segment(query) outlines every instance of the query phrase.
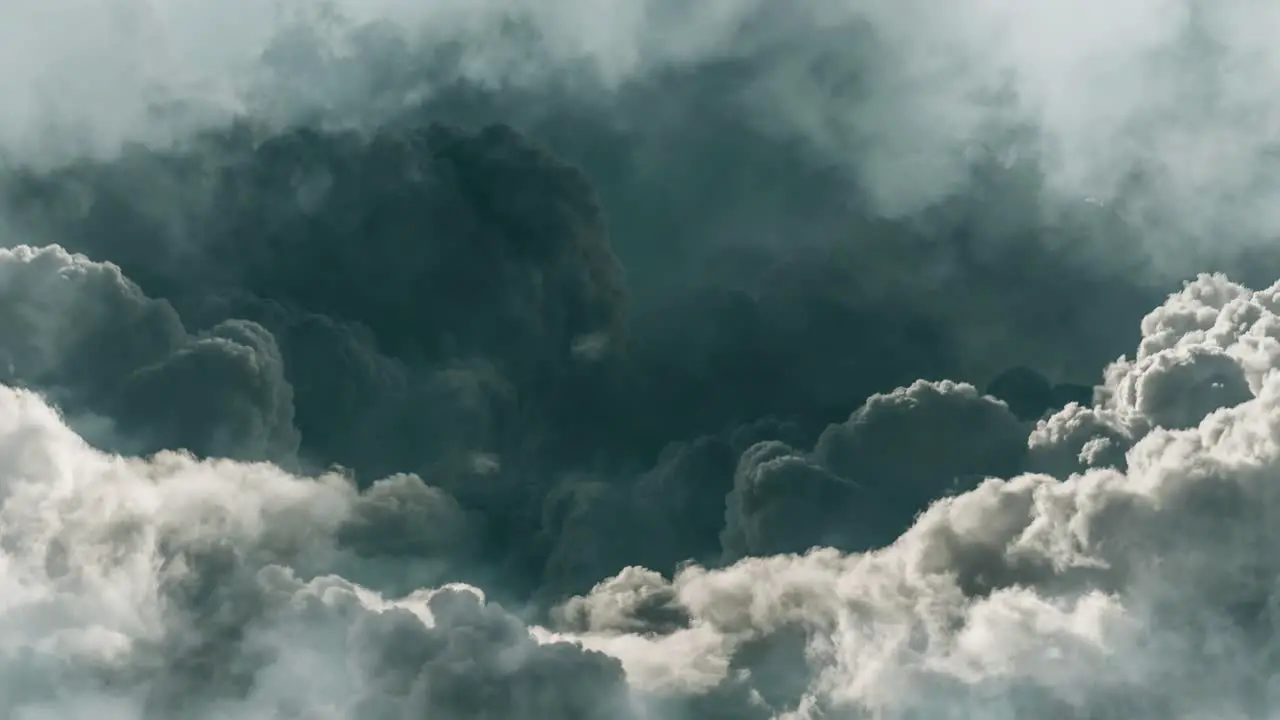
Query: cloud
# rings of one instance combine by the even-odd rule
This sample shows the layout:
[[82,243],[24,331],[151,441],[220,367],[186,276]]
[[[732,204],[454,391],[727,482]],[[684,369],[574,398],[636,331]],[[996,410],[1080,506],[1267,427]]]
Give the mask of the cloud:
[[[1195,395],[1203,376],[1175,363],[1143,363],[1143,358],[1215,348],[1253,379],[1248,398],[1221,408],[1204,407],[1194,424],[1176,413],[1174,427],[1161,426],[1164,405],[1145,405],[1121,394],[1104,411],[1138,414],[1151,429],[1134,439],[1122,467],[1095,467],[1058,478],[1033,473],[986,481],[967,492],[938,500],[895,542],[881,550],[848,556],[831,549],[747,559],[721,569],[687,568],[669,580],[632,569],[564,606],[569,627],[587,627],[586,644],[619,655],[633,682],[658,692],[680,694],[696,676],[709,685],[735,683],[729,668],[751,643],[797,631],[804,637],[802,690],[775,711],[791,718],[874,712],[889,717],[927,714],[1131,717],[1242,716],[1267,712],[1275,705],[1268,681],[1272,648],[1272,477],[1280,452],[1273,438],[1280,387],[1273,368],[1256,363],[1276,347],[1276,286],[1255,293],[1218,276],[1202,276],[1147,317],[1143,349],[1135,360],[1119,360],[1108,374],[1107,388],[1126,387],[1151,372]],[[1070,407],[1042,423],[1041,430],[1080,416]],[[932,448],[922,433],[921,450]]]
[[[469,131],[432,124],[385,128],[372,136],[301,128],[272,134],[243,123],[203,135],[185,150],[134,149],[116,162],[81,161],[53,171],[14,173],[6,186],[10,225],[22,237],[52,240],[117,265],[198,340],[166,355],[122,360],[132,381],[106,383],[116,399],[91,406],[96,423],[114,423],[150,443],[130,449],[171,447],[247,459],[293,457],[304,467],[345,466],[365,485],[392,473],[418,473],[449,492],[465,510],[488,516],[481,555],[501,565],[505,584],[584,591],[601,578],[637,562],[668,570],[688,559],[719,558],[725,505],[741,452],[762,439],[809,448],[822,427],[846,417],[869,397],[923,377],[984,376],[1016,359],[1061,360],[1055,348],[1088,347],[1068,364],[1073,376],[1111,356],[1112,338],[1082,345],[1041,330],[1038,311],[1003,329],[985,311],[1035,306],[1053,314],[1081,306],[1069,292],[1042,292],[1049,276],[1064,273],[1044,255],[1014,266],[981,258],[961,259],[905,225],[878,225],[852,214],[832,219],[870,233],[856,243],[722,255],[719,250],[672,270],[686,274],[706,263],[726,261],[716,272],[659,300],[645,283],[624,274],[600,201],[583,173],[505,125]],[[957,274],[928,278],[912,272],[917,250]],[[1095,298],[1130,305],[1145,294],[1109,284]],[[913,498],[880,541],[892,537],[925,500]],[[251,402],[225,392],[231,384],[254,394]],[[966,293],[967,304],[941,301],[950,291]],[[213,413],[228,418],[217,428],[199,424]],[[1030,417],[1063,403],[1050,395]],[[698,217],[684,230],[696,241]],[[663,537],[640,548],[635,537]]]
[[[1077,342],[1041,322],[1047,314],[1082,328],[1103,315],[1114,326],[1149,290],[1101,280],[1083,303],[1068,280],[1082,279],[1040,250],[987,258],[964,243],[940,246],[930,234],[848,213],[832,218],[861,233],[853,243],[749,251],[715,248],[678,273],[724,261],[712,275],[660,298],[624,273],[599,200],[583,173],[507,126],[468,131],[428,124],[385,129],[371,136],[303,128],[272,134],[243,124],[206,134],[180,150],[133,149],[121,160],[78,162],[50,172],[25,171],[7,178],[9,221],[22,236],[49,239],[115,263],[179,325],[170,351],[127,359],[104,402],[62,406],[91,415],[75,422],[103,447],[139,451],[182,447],[201,455],[286,460],[295,468],[346,467],[363,488],[388,475],[416,472],[458,502],[458,512],[476,520],[476,534],[440,558],[433,546],[399,588],[470,565],[468,578],[510,601],[554,602],[632,564],[670,572],[689,560],[707,563],[823,543],[856,550],[889,542],[936,495],[983,474],[1007,475],[1018,471],[1027,427],[972,390],[915,378],[983,377],[1020,359],[1073,378],[1107,358],[1121,333],[1096,330],[1092,342]],[[974,408],[939,426],[939,434],[992,431],[990,458],[976,439],[940,457],[933,470],[918,468],[907,437],[936,410],[911,408],[953,395]],[[1013,399],[1023,420],[1033,420],[1069,400],[1031,370],[1046,392],[991,384],[992,393]],[[782,467],[828,473],[809,499],[790,498]],[[796,448],[794,460],[771,457],[760,468],[741,461],[744,451],[766,440]],[[869,404],[808,457],[824,427],[841,424],[871,396]],[[815,508],[815,521],[801,526],[792,520],[795,507]],[[375,578],[395,572],[379,559]]]
[[1269,238],[1274,68],[1267,11],[1254,1],[1139,0],[1106,8],[974,0],[940,9],[918,2],[686,3],[628,0],[602,13],[572,0],[333,4],[282,8],[188,1],[0,10],[0,58],[15,70],[0,81],[10,111],[1,122],[0,475],[0,710],[37,716],[185,717],[804,718],[856,716],[1249,717],[1272,709],[1270,513],[1280,296],[1205,273],[1160,301],[1187,272],[1224,270],[1264,287],[1280,268]]
[[552,598],[588,590],[596,582],[630,565],[643,565],[668,573],[687,561],[718,562],[722,553],[720,536],[724,527],[726,502],[733,490],[739,458],[758,442],[804,441],[806,434],[796,423],[765,419],[691,441],[671,443],[661,451],[652,467],[622,481],[609,477],[570,475],[562,479],[543,499],[537,537],[543,546],[537,554],[545,594]]
[[804,453],[777,441],[757,443],[740,456],[732,491],[726,497],[726,518],[720,541],[727,559],[803,552],[817,546],[866,551],[887,542],[938,497],[967,490],[988,477],[1007,477],[1024,469],[1028,429],[1000,400],[979,394],[974,387],[947,381],[936,383],[918,381],[909,387],[873,396],[844,423],[832,424],[820,435],[811,453]]
[[[53,709],[98,701],[128,716],[142,717],[142,712],[123,709],[151,692],[140,679],[152,676],[162,686],[168,673],[182,674],[184,658],[195,661],[202,652],[213,656],[211,683],[230,682],[236,655],[225,656],[224,642],[235,644],[240,628],[246,566],[273,558],[299,558],[342,521],[356,491],[338,477],[305,482],[269,465],[240,465],[227,461],[198,462],[186,456],[166,452],[147,462],[106,455],[87,446],[43,400],[29,391],[3,389],[3,433],[7,459],[2,491],[6,533],[4,631],[7,646],[5,680],[14,683],[4,695],[7,711]],[[218,604],[231,603],[220,617]],[[42,669],[30,677],[23,668]]]
[[[7,459],[0,475],[0,514],[4,521],[5,597],[0,629],[6,651],[0,678],[6,689],[0,704],[7,713],[69,713],[95,705],[120,717],[216,717],[228,712],[258,717],[326,712],[349,718],[377,712],[494,713],[501,717],[608,717],[627,700],[617,663],[569,645],[545,644],[516,619],[465,586],[420,591],[396,601],[322,571],[358,557],[404,556],[407,541],[416,560],[428,556],[430,547],[456,546],[467,530],[454,501],[413,477],[388,478],[361,495],[344,476],[298,477],[267,464],[203,461],[169,451],[145,460],[108,455],[86,445],[41,398],[27,391],[0,389],[0,441]],[[431,529],[414,541],[402,531],[424,523]]]
[[[259,139],[232,130],[206,138],[207,147],[187,153],[138,152],[120,163],[80,163],[53,173],[11,177],[11,218],[26,237],[56,238],[68,247],[117,263],[147,290],[176,307],[188,324],[211,328],[229,320],[250,319],[271,331],[284,362],[305,454],[318,463],[338,462],[377,474],[417,469],[447,453],[502,453],[496,439],[524,403],[546,416],[592,360],[575,351],[585,337],[595,338],[597,362],[611,346],[624,343],[626,289],[591,188],[580,173],[502,125],[471,134],[434,125],[403,132],[389,130],[370,141],[350,134],[322,134],[300,129]],[[148,192],[155,182],[165,185],[168,195],[157,197]],[[548,442],[558,442],[555,423],[547,423]],[[367,436],[378,436],[379,448],[370,456]]]
[[[575,0],[528,5],[507,0],[306,4],[282,10],[240,0],[216,5],[190,0],[160,6],[135,0],[112,7],[13,6],[4,12],[6,66],[15,68],[1,88],[12,109],[0,129],[0,145],[19,160],[115,153],[123,139],[169,142],[241,114],[279,123],[315,121],[374,128],[407,108],[448,95],[461,83],[479,90],[557,98],[627,116],[641,96],[653,104],[642,121],[618,123],[624,129],[688,111],[688,104],[662,104],[662,94],[631,94],[648,84],[669,85],[674,77],[735,78],[725,107],[761,132],[855,176],[878,214],[905,218],[981,186],[982,164],[1027,165],[1043,176],[1034,211],[1052,217],[1086,200],[1106,207],[1144,243],[1147,259],[1175,274],[1198,270],[1228,242],[1234,248],[1255,246],[1277,227],[1269,189],[1274,178],[1276,56],[1267,30],[1278,18],[1261,0],[1136,0],[1078,11],[1057,0],[1018,3],[969,0],[940,11],[929,3],[804,0],[785,13],[760,0],[729,0],[695,6],[661,0],[630,0],[605,12]],[[1106,265],[1115,246],[1101,241],[1076,250]]]
[[297,454],[298,434],[293,425],[293,392],[284,376],[281,354],[273,336],[256,323],[231,319],[195,336],[188,333],[170,303],[147,297],[113,265],[95,262],[55,246],[38,248],[22,245],[0,251],[0,291],[5,297],[3,351],[7,361],[6,381],[36,388],[58,399],[72,414],[109,420],[96,438],[108,446],[140,453],[179,447],[203,455],[288,462]]
[[[9,649],[0,667],[7,710],[66,714],[92,706],[119,717],[438,714],[504,717],[810,717],[856,713],[1145,717],[1246,716],[1270,709],[1271,478],[1280,459],[1275,423],[1280,397],[1280,285],[1255,292],[1220,275],[1202,275],[1145,317],[1137,352],[1106,369],[1091,408],[1073,404],[1031,424],[968,384],[926,380],[873,398],[810,441],[802,429],[774,422],[672,448],[657,471],[628,487],[597,480],[623,517],[632,497],[709,504],[712,496],[666,492],[702,475],[724,484],[723,461],[741,453],[723,491],[725,563],[686,563],[669,574],[633,567],[560,604],[543,627],[507,610],[474,586],[448,583],[472,552],[482,520],[444,489],[403,474],[360,488],[342,473],[306,477],[275,466],[163,451],[144,460],[96,450],[44,398],[30,390],[0,387],[0,560],[6,567],[0,633]],[[51,322],[13,328],[14,356],[47,358],[54,378],[64,349],[79,347],[77,312],[107,308],[100,321],[175,316],[108,266],[54,248],[9,250],[13,323],[43,309]],[[907,507],[866,501],[895,495],[914,497],[923,510],[904,533],[883,545],[840,536]],[[206,337],[265,353],[265,329],[233,324]],[[35,303],[50,282],[82,290],[55,294],[63,306]],[[1045,458],[1063,462],[1054,475],[1021,472]],[[164,320],[181,348],[201,339]],[[589,526],[583,543],[624,528]]]
[[733,559],[744,557],[803,551],[815,546],[848,544],[867,548],[875,544],[873,532],[859,526],[858,500],[863,499],[858,485],[831,472],[782,443],[767,442],[752,446],[741,459],[733,490],[726,496],[726,518],[721,540],[726,556]]

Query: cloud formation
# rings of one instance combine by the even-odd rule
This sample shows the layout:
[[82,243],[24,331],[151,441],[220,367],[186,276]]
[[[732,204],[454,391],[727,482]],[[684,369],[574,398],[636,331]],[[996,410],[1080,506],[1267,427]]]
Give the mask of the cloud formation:
[[[1280,449],[1274,441],[1278,392],[1274,363],[1280,286],[1254,292],[1216,276],[1203,276],[1149,315],[1138,355],[1111,366],[1105,388],[1116,393],[1094,410],[1120,427],[1123,418],[1133,430],[1116,466],[1104,463],[1059,478],[1036,473],[985,481],[971,491],[936,501],[905,534],[883,550],[847,556],[831,549],[745,560],[721,569],[688,568],[671,579],[632,569],[564,606],[567,625],[587,628],[586,645],[620,656],[633,684],[675,695],[717,686],[777,682],[769,665],[758,680],[738,660],[762,642],[784,654],[789,632],[801,633],[803,650],[789,670],[802,677],[779,705],[757,689],[751,696],[769,705],[766,717],[1036,716],[1041,717],[1248,717],[1273,712],[1274,568],[1270,568],[1274,498],[1272,480]],[[1121,391],[1137,385],[1199,397],[1226,388],[1216,401],[1196,402],[1195,417]],[[1074,406],[1040,424],[1040,435],[1079,416]],[[1244,397],[1236,396],[1226,377],[1244,378]],[[921,451],[930,448],[929,434],[920,435]]]
[[[1122,461],[1058,477],[1033,473],[990,479],[931,504],[902,536],[881,549],[845,554],[831,547],[682,568],[672,576],[633,567],[556,609],[549,627],[527,624],[471,586],[454,584],[387,595],[388,577],[367,572],[363,584],[336,573],[377,556],[400,568],[460,543],[468,524],[448,496],[414,477],[391,477],[362,492],[343,475],[299,476],[271,464],[202,459],[167,451],[144,460],[105,453],[86,444],[45,400],[29,390],[0,388],[0,514],[4,520],[3,699],[6,712],[65,715],[94,709],[114,717],[400,717],[406,714],[519,718],[910,716],[916,714],[1135,717],[1252,716],[1270,710],[1272,482],[1280,451],[1274,440],[1280,342],[1280,285],[1254,292],[1218,276],[1203,276],[1148,315],[1139,353],[1110,367],[1095,413],[1136,427]],[[851,425],[912,399],[914,438],[926,449],[959,406],[995,419],[1008,410],[961,385],[919,385],[868,404]],[[832,496],[804,489],[856,484],[764,442],[745,453],[743,464],[757,469],[792,456],[773,471],[801,488],[775,497],[800,502]],[[1247,396],[1194,405],[1197,420],[1122,391],[1137,385],[1198,394],[1242,376]],[[1073,406],[1039,423],[1041,435],[1081,412]]]
[[[0,441],[7,457],[2,480],[4,530],[3,695],[0,706],[15,717],[105,712],[111,717],[260,717],[301,716],[353,717],[420,715],[518,717],[606,717],[627,698],[618,663],[571,645],[541,642],[522,623],[467,586],[419,590],[402,599],[389,598],[326,572],[358,557],[405,557],[424,559],[463,534],[455,502],[415,477],[388,478],[362,494],[343,476],[298,477],[271,465],[209,460],[167,451],[145,460],[104,454],[87,446],[44,401],[30,391],[0,390]],[[427,527],[417,539],[398,531]]]
[[0,289],[5,301],[2,340],[7,382],[33,387],[55,398],[86,425],[84,431],[113,449],[146,452],[182,447],[200,455],[291,462],[297,454],[299,436],[294,424],[293,391],[284,377],[283,362],[275,338],[258,323],[228,319],[199,334],[189,334],[168,302],[149,298],[114,265],[95,262],[57,246],[38,248],[21,245],[0,251]]
[[0,716],[121,718],[598,718],[647,720],[965,717],[1254,718],[1273,713],[1271,494],[1280,347],[1280,256],[1273,247],[1274,13],[1254,0],[1139,0],[1117,4],[799,0],[782,11],[764,0],[626,0],[602,9],[576,0],[293,4],[123,1],[109,6],[0,8],[0,94],[0,471]]
[[[276,134],[245,123],[197,137],[186,149],[135,149],[115,161],[82,161],[47,172],[28,169],[5,178],[5,203],[13,232],[108,260],[137,284],[129,291],[174,317],[173,357],[160,362],[145,347],[112,377],[98,378],[111,397],[58,400],[66,410],[114,422],[114,436],[89,436],[107,449],[183,448],[204,456],[273,460],[313,471],[341,464],[364,486],[388,474],[417,473],[450,492],[464,510],[486,517],[477,550],[516,597],[583,592],[601,578],[636,562],[669,570],[689,559],[708,561],[722,557],[721,525],[741,453],[762,440],[810,448],[824,427],[849,417],[868,397],[926,378],[958,376],[978,380],[1018,360],[1046,361],[1045,372],[1075,376],[1109,356],[1111,341],[1073,345],[1054,333],[1026,334],[1046,312],[1072,312],[1076,324],[1099,311],[1044,287],[1053,255],[965,259],[903,224],[882,224],[845,214],[858,242],[735,253],[725,247],[672,268],[683,288],[665,294],[623,272],[623,249],[612,243],[600,200],[583,173],[526,136],[500,124],[473,131],[432,124],[387,128],[371,136],[299,128]],[[1015,415],[1032,421],[1070,397],[996,381],[990,391],[1016,403]],[[873,542],[889,541],[931,495],[908,492],[884,518]],[[957,273],[929,294],[908,268],[916,250]],[[1107,281],[1094,297],[1133,305],[1150,291]],[[237,377],[222,355],[251,359],[257,375]],[[1011,325],[990,310],[1037,307]],[[691,284],[691,270],[717,262],[718,272]],[[211,414],[237,418],[222,428],[200,425]],[[932,492],[955,480],[945,474],[921,482]],[[954,289],[972,302],[943,302]],[[1050,381],[1030,370],[1031,385]],[[1061,356],[1067,345],[1088,349]],[[625,187],[635,176],[612,176]],[[121,347],[130,335],[110,334]]]

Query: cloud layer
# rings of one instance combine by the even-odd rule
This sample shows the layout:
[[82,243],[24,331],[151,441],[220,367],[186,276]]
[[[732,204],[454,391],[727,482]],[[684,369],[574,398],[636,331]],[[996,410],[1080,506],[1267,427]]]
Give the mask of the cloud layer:
[[[973,189],[978,163],[1029,164],[1045,175],[1038,211],[1052,218],[1079,201],[1100,204],[1139,234],[1150,259],[1178,274],[1196,270],[1224,242],[1251,248],[1278,229],[1273,210],[1277,54],[1269,31],[1280,18],[1263,0],[1129,0],[1123,3],[1090,3],[1083,11],[1059,1],[968,0],[939,9],[929,2],[803,0],[783,11],[761,0],[724,0],[695,6],[663,0],[629,0],[605,10],[574,0],[404,3],[397,1],[283,4],[132,1],[87,7],[14,5],[4,11],[7,118],[0,126],[0,147],[18,162],[115,151],[121,140],[173,140],[243,113],[275,122],[317,121],[358,126],[376,125],[421,102],[439,100],[461,84],[611,110],[616,125],[633,132],[694,111],[687,103],[652,102],[672,93],[672,77],[699,84],[704,92],[731,78],[730,91],[719,99],[754,128],[856,177],[879,214],[903,218]],[[546,114],[546,102],[526,106],[525,113]]]
[[[793,694],[764,714],[792,712],[788,717],[1037,716],[1046,717],[1250,717],[1273,712],[1274,569],[1269,567],[1273,535],[1275,443],[1277,286],[1256,293],[1217,276],[1203,276],[1145,318],[1143,345],[1133,360],[1121,360],[1108,371],[1107,400],[1092,409],[1073,406],[1041,422],[1032,437],[1032,452],[1078,450],[1082,470],[1063,475],[1028,474],[985,481],[973,490],[934,503],[901,538],[879,552],[844,555],[829,549],[749,560],[716,570],[689,568],[668,580],[633,569],[569,604],[568,616],[589,627],[587,645],[619,654],[634,681],[676,692],[693,677],[708,684],[752,681],[750,667],[733,673],[735,662],[753,643],[772,642],[784,654],[790,628],[805,637]],[[777,682],[767,664],[761,684]],[[923,450],[932,444],[927,432],[917,436]],[[674,632],[667,617],[681,618]],[[691,658],[673,670],[676,657]]]
[[784,11],[764,0],[626,0],[606,8],[573,0],[295,3],[122,2],[81,7],[9,5],[0,16],[0,356],[0,716],[19,718],[504,718],[795,720],[934,717],[1247,718],[1275,713],[1271,481],[1280,465],[1280,255],[1272,245],[1276,14],[1258,0],[1139,0],[1108,4],[799,0]]
[[[1280,394],[1280,285],[1254,292],[1220,276],[1201,276],[1146,317],[1138,353],[1109,367],[1092,408],[1073,404],[1029,428],[1003,405],[959,383],[921,383],[871,400],[845,423],[828,428],[810,454],[767,440],[745,450],[726,498],[722,541],[731,563],[686,566],[670,577],[634,566],[557,607],[546,627],[528,624],[466,584],[395,590],[407,572],[425,582],[466,548],[473,523],[446,492],[409,475],[386,478],[361,491],[344,475],[300,476],[268,463],[208,460],[168,451],[142,459],[106,453],[88,445],[38,393],[7,387],[0,391],[0,515],[4,519],[3,700],[7,712],[62,717],[94,710],[115,717],[405,717],[706,717],[824,717],[1023,714],[1057,717],[1247,717],[1271,709],[1273,477],[1280,458],[1275,421]],[[936,497],[961,471],[973,480],[930,504],[903,535],[882,548],[847,554],[821,544],[857,548],[883,516],[884,492]],[[64,281],[88,269],[128,289],[111,269],[58,251],[17,248],[14,257],[61,262]],[[1041,460],[1058,461],[1056,474],[1016,472]]]

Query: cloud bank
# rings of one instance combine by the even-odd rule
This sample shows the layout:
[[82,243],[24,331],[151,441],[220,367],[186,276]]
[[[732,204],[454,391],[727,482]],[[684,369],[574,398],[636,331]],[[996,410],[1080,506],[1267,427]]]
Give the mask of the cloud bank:
[[1274,12],[1256,0],[1143,0],[1106,4],[801,0],[782,10],[762,0],[477,2],[126,2],[78,7],[13,4],[0,12],[0,349],[0,712],[16,718],[552,718],[777,720],[934,717],[1245,718],[1273,714],[1271,518],[1280,358],[1280,259],[1273,245]]
[[[405,717],[909,717],[924,713],[948,716],[1248,717],[1275,707],[1271,689],[1273,472],[1280,461],[1275,425],[1280,355],[1280,285],[1254,292],[1220,276],[1201,276],[1146,317],[1139,351],[1109,367],[1095,406],[1072,405],[1028,428],[1003,404],[956,383],[921,383],[874,399],[805,452],[765,440],[744,452],[725,502],[724,549],[733,562],[686,566],[670,577],[634,566],[557,606],[546,625],[529,624],[467,584],[394,593],[395,579],[464,548],[471,524],[448,494],[412,475],[387,478],[360,492],[348,476],[298,476],[269,463],[197,458],[168,450],[143,459],[107,453],[89,446],[40,394],[10,387],[0,390],[0,515],[4,518],[3,704],[16,717],[65,717],[91,711],[118,717]],[[819,544],[856,546],[881,516],[876,492],[938,494],[943,478],[963,470],[977,475],[976,484],[930,504],[903,535],[882,548],[850,553]],[[69,259],[68,268],[110,270],[52,250],[16,249],[17,257]],[[1000,470],[1047,460],[1040,472],[993,476]]]

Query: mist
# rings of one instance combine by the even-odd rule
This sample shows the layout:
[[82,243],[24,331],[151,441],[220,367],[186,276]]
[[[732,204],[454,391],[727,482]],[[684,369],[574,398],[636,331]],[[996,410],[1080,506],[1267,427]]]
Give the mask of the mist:
[[[728,102],[759,131],[853,175],[875,212],[892,218],[910,215],[968,191],[976,163],[1032,164],[1044,179],[1036,211],[1051,217],[1083,201],[1115,214],[1144,241],[1144,256],[1164,272],[1192,273],[1225,245],[1252,247],[1269,239],[1276,221],[1272,203],[1277,53],[1269,40],[1276,12],[1260,0],[1141,0],[1074,7],[1053,0],[935,4],[806,0],[781,11],[764,2],[733,0],[698,4],[634,0],[597,9],[571,0],[548,2],[218,3],[101,3],[85,8],[21,4],[5,9],[6,116],[0,138],[10,162],[38,162],[84,152],[115,153],[123,141],[174,142],[187,132],[245,114],[282,123],[322,118],[325,123],[370,127],[463,82],[501,92],[525,91],[608,109],[634,88],[666,73],[695,74],[730,65],[740,74]],[[617,123],[642,127],[649,118],[615,117]],[[1114,249],[1104,245],[1089,250],[1105,256]],[[659,103],[649,113],[673,112]]]

